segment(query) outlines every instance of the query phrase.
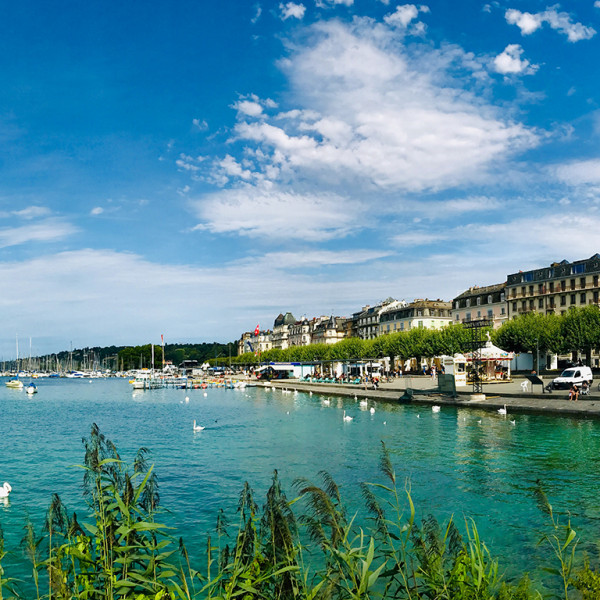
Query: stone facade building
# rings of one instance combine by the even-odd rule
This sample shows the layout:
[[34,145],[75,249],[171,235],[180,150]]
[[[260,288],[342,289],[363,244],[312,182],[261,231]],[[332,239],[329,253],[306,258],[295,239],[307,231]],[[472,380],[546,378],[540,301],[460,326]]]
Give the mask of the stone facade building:
[[549,267],[510,274],[507,278],[506,291],[509,317],[513,318],[521,314],[532,312],[565,314],[570,307],[580,307],[590,304],[600,304],[600,254],[595,254],[588,259],[571,262],[564,260],[560,262],[552,263]]
[[452,300],[452,309],[451,314],[453,323],[463,323],[484,318],[492,321],[494,329],[499,328],[502,324],[508,320],[508,308],[506,300],[506,283],[502,283],[483,287],[473,286]]
[[439,329],[447,325],[451,322],[451,303],[440,300],[416,299],[412,303],[396,306],[391,306],[389,310],[383,310],[380,315],[380,320],[378,328],[379,335],[388,334],[401,331],[408,331],[415,328]]

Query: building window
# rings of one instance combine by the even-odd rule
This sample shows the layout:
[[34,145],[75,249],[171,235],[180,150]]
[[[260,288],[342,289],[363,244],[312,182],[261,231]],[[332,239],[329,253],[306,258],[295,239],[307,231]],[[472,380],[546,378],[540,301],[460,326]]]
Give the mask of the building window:
[[586,293],[581,293],[580,296],[580,304],[585,305],[587,301],[586,298]]
[[467,312],[465,318],[467,322],[471,321],[471,313],[469,312]]
[[549,285],[549,289],[550,293],[553,293],[554,291],[554,282],[550,282]]
[[593,302],[597,304],[599,301],[599,293],[598,291],[594,291],[593,294]]
[[594,287],[598,287],[598,284],[599,280],[598,275],[594,275],[593,278],[593,285]]
[[529,308],[530,310],[534,310],[534,301],[533,299],[529,301]]
[[477,297],[476,302],[477,302],[477,306],[480,306],[481,304],[481,297]]
[[566,295],[562,295],[560,298],[560,305],[562,306],[566,306]]
[[488,319],[493,319],[493,309],[488,309],[487,315],[488,317]]
[[471,301],[469,297],[466,301],[466,307],[470,307],[471,303]]
[[564,280],[560,282],[560,287],[561,291],[565,291],[566,289],[566,281]]
[[526,309],[527,304],[525,300],[523,300],[521,304],[521,307],[524,312]]
[[481,311],[479,310],[478,309],[477,314],[478,319],[481,318]]
[[586,285],[586,279],[587,278],[584,277],[580,278],[580,287],[581,289],[585,289]]
[[501,315],[505,315],[505,307],[503,307],[505,306],[501,307]]
[[583,263],[576,265],[572,265],[571,272],[573,274],[580,274],[585,272],[585,263]]
[[400,325],[400,330],[404,330],[404,322],[401,322]]
[[570,304],[573,305],[576,303],[576,294],[571,294],[570,297]]
[[513,302],[513,312],[517,312],[517,303],[515,302]]
[[516,297],[516,288],[513,288],[511,291],[511,297],[514,298]]
[[575,289],[575,279],[571,279],[570,282],[570,289],[573,290]]
[[534,291],[534,287],[535,286],[531,285],[529,287],[529,294],[532,295],[533,295]]
[[539,298],[538,301],[538,308],[543,310],[544,302],[543,298]]
[[460,320],[459,315],[457,312],[456,317],[456,321],[459,321]]
[[502,291],[500,299],[502,303],[503,302],[505,301],[505,293],[503,292]]
[[525,296],[526,292],[526,287],[524,286],[522,287],[521,288],[521,295],[524,296]]
[[424,321],[418,321],[418,326],[419,328],[423,328],[424,327],[423,322]]
[[490,304],[492,303],[492,295],[488,295],[487,299],[487,303]]

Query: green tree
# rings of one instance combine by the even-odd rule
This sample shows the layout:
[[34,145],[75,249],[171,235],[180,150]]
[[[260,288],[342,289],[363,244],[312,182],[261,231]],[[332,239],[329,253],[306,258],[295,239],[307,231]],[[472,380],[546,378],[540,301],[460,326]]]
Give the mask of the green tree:
[[591,349],[600,347],[600,308],[596,305],[590,305],[580,308],[571,308],[563,317],[561,321],[561,331],[564,342],[565,349],[574,353],[580,351],[585,352],[586,360],[586,364],[591,365]]

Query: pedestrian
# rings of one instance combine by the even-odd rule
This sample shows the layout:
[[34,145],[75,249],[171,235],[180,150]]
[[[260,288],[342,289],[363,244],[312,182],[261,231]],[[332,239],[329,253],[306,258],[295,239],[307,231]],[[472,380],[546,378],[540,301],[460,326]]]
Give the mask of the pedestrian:
[[569,401],[576,401],[578,400],[579,390],[576,384],[574,384],[571,389],[569,393]]

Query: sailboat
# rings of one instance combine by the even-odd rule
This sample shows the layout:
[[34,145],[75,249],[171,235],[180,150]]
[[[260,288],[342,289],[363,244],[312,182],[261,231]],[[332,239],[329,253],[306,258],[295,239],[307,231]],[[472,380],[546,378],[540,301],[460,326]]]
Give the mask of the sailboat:
[[[10,388],[17,389],[23,389],[23,383],[17,376],[5,382],[5,385]],[[19,361],[18,338],[18,334],[16,337],[16,357],[17,373],[19,368]]]

